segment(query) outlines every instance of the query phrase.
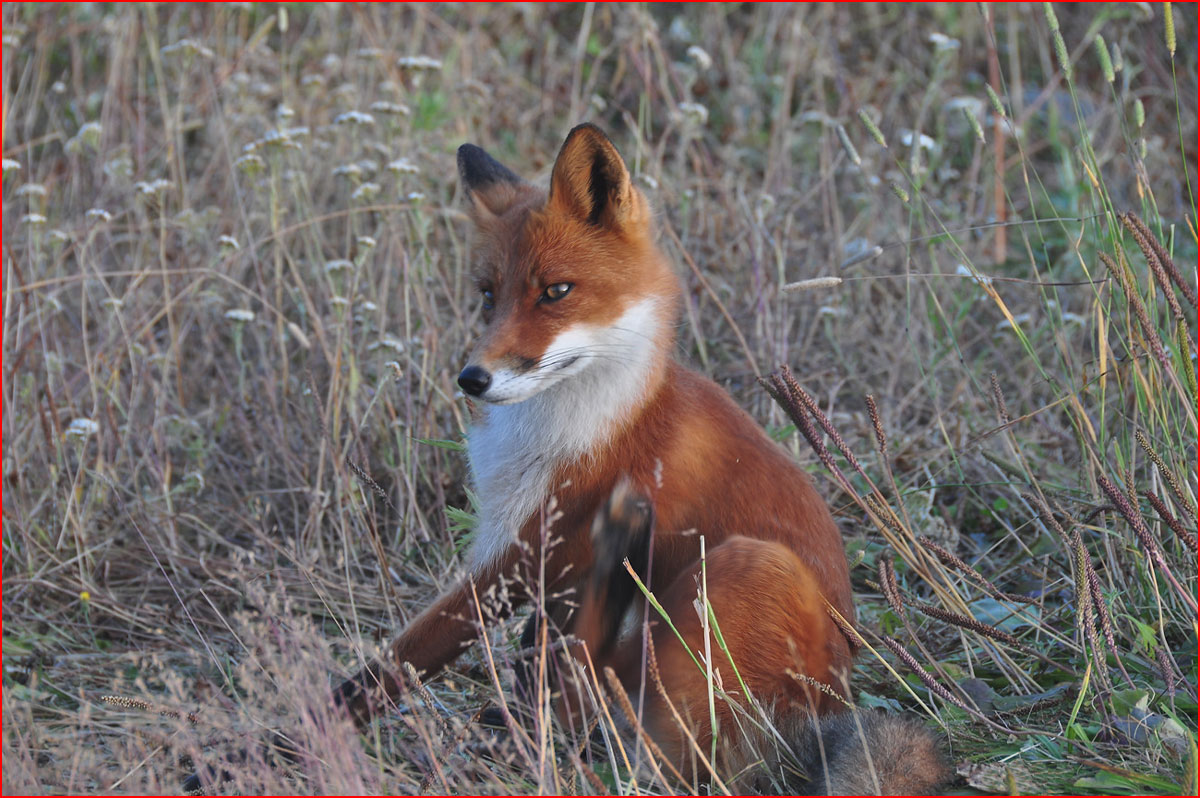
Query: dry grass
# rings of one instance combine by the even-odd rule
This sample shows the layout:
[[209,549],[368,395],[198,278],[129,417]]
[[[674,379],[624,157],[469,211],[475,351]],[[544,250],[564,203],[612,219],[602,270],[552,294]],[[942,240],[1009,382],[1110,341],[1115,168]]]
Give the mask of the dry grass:
[[[453,152],[471,140],[526,176],[544,176],[566,130],[586,118],[608,129],[659,211],[663,242],[688,284],[678,355],[713,376],[816,472],[844,528],[869,646],[854,681],[858,703],[931,708],[978,787],[1195,793],[1196,511],[1196,10],[1176,6],[1171,54],[1160,7],[994,7],[994,25],[974,7],[313,7],[4,5],[3,611],[5,793],[177,790],[181,754],[212,761],[275,728],[295,738],[302,760],[289,767],[238,766],[236,789],[247,792],[518,792],[657,789],[627,743],[591,753],[545,719],[486,758],[490,740],[468,721],[483,704],[511,691],[511,624],[361,741],[328,712],[328,681],[357,667],[451,580],[471,519],[460,441],[466,413],[453,381],[477,325]],[[828,455],[818,459],[756,380],[786,362],[810,399],[793,414]],[[1160,275],[1153,240],[1180,268],[1183,288]],[[100,698],[131,695],[154,706],[130,711]],[[990,54],[1003,113],[996,114],[987,89]],[[782,286],[818,276],[842,278],[787,292]],[[1147,225],[1140,233],[1117,216],[1130,209]]]

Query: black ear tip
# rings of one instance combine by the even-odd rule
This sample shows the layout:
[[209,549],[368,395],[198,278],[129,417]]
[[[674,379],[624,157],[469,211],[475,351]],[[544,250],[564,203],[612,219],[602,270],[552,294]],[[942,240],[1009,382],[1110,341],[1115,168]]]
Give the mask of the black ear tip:
[[570,141],[577,136],[584,136],[606,142],[611,144],[611,140],[601,128],[594,124],[589,122],[585,122],[578,125],[571,129],[567,136],[566,141]]
[[478,172],[481,166],[491,159],[483,149],[474,144],[466,143],[457,148],[457,163],[460,174],[464,177],[473,172]]
[[460,146],[457,152],[457,163],[460,174],[469,187],[478,188],[496,182],[518,183],[522,181],[517,175],[494,159],[483,149],[473,144],[468,143]]
[[464,143],[457,149],[457,162],[461,170],[465,163],[467,163],[473,159],[477,159],[481,156],[486,156],[486,152],[476,145],[469,143]]

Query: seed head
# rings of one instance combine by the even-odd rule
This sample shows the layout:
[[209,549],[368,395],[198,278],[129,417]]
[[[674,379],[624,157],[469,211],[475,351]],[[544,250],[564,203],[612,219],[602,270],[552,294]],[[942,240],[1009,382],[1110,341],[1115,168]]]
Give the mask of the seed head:
[[985,84],[985,90],[995,113],[1002,118],[1006,117],[1006,113],[1003,102],[999,96],[991,86],[990,84]]
[[1165,34],[1166,44],[1169,53],[1173,59],[1176,49],[1176,38],[1172,7],[1170,2],[1164,4],[1164,14]]
[[1101,66],[1102,72],[1107,82],[1112,83],[1115,81],[1115,72],[1108,48],[1102,35],[1097,34],[1094,42],[1097,54]]
[[1070,60],[1068,51],[1063,37],[1061,31],[1055,30],[1053,33],[1053,39],[1056,55],[1065,78],[1069,81],[1072,76],[1072,66]]
[[884,150],[888,148],[887,143],[881,131],[878,127],[873,118],[869,115],[865,109],[859,109],[858,114],[858,118],[867,129],[870,134]]
[[1059,23],[1051,2],[1044,2],[1043,7],[1044,13],[1051,31],[1055,32],[1059,31]]

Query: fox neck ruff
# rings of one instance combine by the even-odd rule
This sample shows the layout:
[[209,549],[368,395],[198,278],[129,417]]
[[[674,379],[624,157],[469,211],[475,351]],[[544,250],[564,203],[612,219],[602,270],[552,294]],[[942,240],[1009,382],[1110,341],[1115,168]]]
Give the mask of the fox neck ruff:
[[561,467],[588,457],[635,420],[660,386],[653,378],[661,373],[673,339],[667,314],[671,301],[661,297],[649,297],[633,304],[598,336],[588,367],[517,404],[486,406],[481,419],[468,430],[468,452],[473,481],[479,503],[479,522],[469,556],[470,567],[476,572],[496,560],[516,538],[530,516],[543,511],[556,486],[550,485],[555,472]]

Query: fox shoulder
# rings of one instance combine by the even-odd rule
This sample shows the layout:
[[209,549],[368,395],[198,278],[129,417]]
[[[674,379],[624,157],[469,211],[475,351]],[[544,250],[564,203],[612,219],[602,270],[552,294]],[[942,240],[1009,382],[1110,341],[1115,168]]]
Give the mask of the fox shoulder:
[[847,712],[822,717],[817,721],[810,720],[795,749],[810,779],[803,789],[804,793],[815,795],[912,795],[932,794],[949,782],[952,772],[940,743],[925,725],[917,719],[874,712]]

